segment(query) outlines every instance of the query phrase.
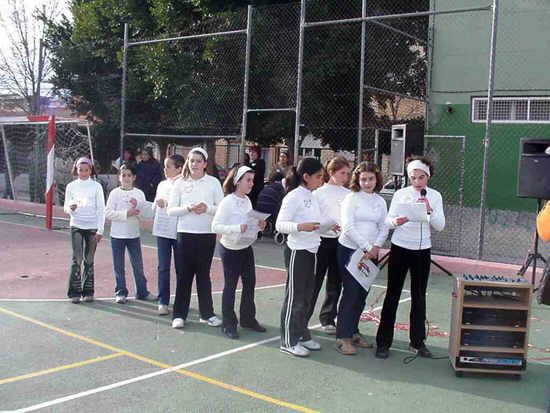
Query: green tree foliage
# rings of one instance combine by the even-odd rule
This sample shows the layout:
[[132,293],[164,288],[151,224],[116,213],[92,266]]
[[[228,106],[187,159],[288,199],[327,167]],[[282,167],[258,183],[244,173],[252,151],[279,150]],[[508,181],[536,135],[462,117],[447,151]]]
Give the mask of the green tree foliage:
[[[122,68],[123,22],[130,23],[130,39],[149,39],[236,29],[245,27],[247,0],[72,0],[73,21],[66,18],[57,23],[49,22],[48,40],[54,73],[53,84],[79,114],[85,114],[95,122],[98,158],[104,162],[118,152]],[[244,62],[244,35],[177,42],[158,43],[130,48],[128,55],[128,74],[126,130],[132,132],[182,134],[238,135],[241,121]],[[357,131],[360,41],[360,24],[307,29],[304,56],[303,133],[312,132],[336,149],[353,149]],[[274,3],[290,3],[282,0],[258,0],[251,3],[259,7],[254,11],[249,104],[251,108],[295,107],[299,22],[299,4],[273,6]],[[413,40],[402,36],[388,35],[388,31],[369,24],[367,55],[367,81],[377,87],[414,95],[423,95],[424,52]],[[247,137],[263,145],[294,139],[294,114],[290,112],[250,113]],[[358,16],[357,4],[348,10],[338,1],[308,2],[308,21]],[[428,9],[427,0],[369,0],[369,14],[384,14]],[[426,37],[427,20],[387,22],[420,37]],[[365,125],[374,124],[372,112],[366,109]],[[376,96],[381,105],[392,97]]]

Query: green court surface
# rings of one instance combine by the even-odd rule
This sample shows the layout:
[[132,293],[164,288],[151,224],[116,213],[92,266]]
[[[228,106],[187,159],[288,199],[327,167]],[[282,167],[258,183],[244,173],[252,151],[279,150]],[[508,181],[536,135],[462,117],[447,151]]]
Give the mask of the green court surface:
[[[107,295],[94,303],[74,305],[65,300],[54,298],[27,300],[23,292],[20,298],[5,298],[0,291],[0,411],[97,412],[281,412],[285,411],[360,412],[439,412],[446,409],[458,412],[544,412],[548,408],[550,385],[550,320],[550,308],[533,303],[528,370],[520,381],[495,375],[468,375],[461,378],[455,377],[447,356],[452,279],[438,273],[431,275],[428,292],[428,315],[432,333],[426,342],[438,359],[416,359],[406,365],[408,338],[407,324],[410,306],[408,290],[403,292],[398,317],[401,328],[396,331],[396,339],[389,360],[377,360],[373,349],[360,350],[357,356],[342,356],[334,350],[334,339],[318,330],[312,332],[324,348],[302,360],[279,352],[279,317],[284,292],[281,250],[270,240],[262,240],[255,247],[256,263],[267,268],[269,279],[259,279],[256,294],[257,317],[269,330],[263,334],[241,329],[241,340],[228,340],[219,330],[199,323],[196,296],[192,301],[192,309],[185,330],[170,329],[170,318],[157,316],[155,304],[131,301],[126,305],[118,305]],[[24,236],[32,237],[43,225],[42,220],[17,214],[0,213],[0,229],[17,226]],[[386,283],[384,271],[370,292],[365,311],[375,320],[381,306]],[[376,321],[364,321],[359,328],[373,342],[377,326]],[[0,261],[14,248],[13,240],[0,239]],[[220,283],[214,282],[214,306],[219,313],[221,304]],[[145,246],[154,247],[154,240],[148,233],[141,237]],[[62,241],[67,229],[45,234]],[[65,279],[67,261],[60,264]],[[28,269],[33,275],[40,271],[39,267]],[[0,285],[8,281],[0,274]],[[66,223],[58,221],[57,226],[66,227]],[[318,324],[316,311],[312,324]],[[71,248],[67,238],[65,249]],[[63,290],[55,297],[63,297]],[[38,266],[29,260],[29,266]]]

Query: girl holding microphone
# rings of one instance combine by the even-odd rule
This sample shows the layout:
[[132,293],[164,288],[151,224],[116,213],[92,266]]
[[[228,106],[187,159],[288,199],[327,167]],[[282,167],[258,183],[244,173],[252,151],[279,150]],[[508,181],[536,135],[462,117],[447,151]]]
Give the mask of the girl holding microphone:
[[[387,225],[394,230],[392,238],[388,270],[387,289],[376,339],[377,343],[376,357],[384,359],[389,357],[389,349],[392,345],[396,315],[400,297],[407,272],[410,271],[411,279],[410,340],[409,349],[422,357],[431,357],[431,353],[425,345],[424,341],[426,337],[425,322],[426,318],[426,292],[431,262],[431,228],[437,231],[443,231],[445,224],[445,219],[441,194],[437,191],[427,186],[434,169],[431,160],[426,157],[415,156],[407,163],[407,172],[411,185],[395,192],[386,221]],[[400,204],[415,203],[421,202],[426,205],[427,217],[427,222],[413,222],[399,213]]]

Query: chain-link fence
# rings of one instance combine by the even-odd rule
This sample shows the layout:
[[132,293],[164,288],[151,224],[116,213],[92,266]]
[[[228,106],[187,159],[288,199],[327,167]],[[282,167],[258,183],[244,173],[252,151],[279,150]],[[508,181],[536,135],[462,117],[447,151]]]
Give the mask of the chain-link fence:
[[[0,132],[1,136],[0,147],[0,194],[5,198],[41,203],[45,203],[47,155],[46,146],[48,135],[48,122],[11,121],[0,123]],[[72,170],[75,161],[82,156],[93,157],[92,142],[89,129],[86,124],[80,124],[78,120],[72,121],[57,121],[55,125],[56,137],[54,159],[56,191],[56,203],[62,206],[64,199],[65,187],[73,179]]]
[[156,39],[134,39],[132,28],[127,46],[127,87],[123,106],[122,129],[127,143],[133,140],[160,142],[179,144],[182,149],[207,137],[209,148],[216,151],[216,163],[225,168],[238,159],[246,140],[268,145],[285,144],[296,156],[314,155],[324,159],[341,150],[354,162],[365,159],[380,163],[388,179],[392,180],[391,153],[392,127],[404,123],[408,130],[420,131],[424,152],[435,159],[437,172],[431,184],[443,194],[448,218],[446,230],[434,236],[434,251],[449,255],[520,263],[533,239],[536,200],[516,197],[519,137],[547,138],[550,127],[550,76],[543,70],[550,30],[543,22],[550,16],[550,6],[541,0],[526,3],[509,0],[489,0],[485,3],[450,0],[397,2],[388,0],[363,0],[337,1],[303,0],[299,3],[259,7],[226,14],[190,26],[183,32]]

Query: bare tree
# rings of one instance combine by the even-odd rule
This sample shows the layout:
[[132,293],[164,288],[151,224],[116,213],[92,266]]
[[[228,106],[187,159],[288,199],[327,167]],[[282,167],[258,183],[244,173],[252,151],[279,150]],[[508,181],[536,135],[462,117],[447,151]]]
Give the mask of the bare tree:
[[48,53],[43,40],[46,28],[43,22],[53,19],[58,11],[58,0],[44,1],[42,7],[36,7],[29,11],[25,8],[25,1],[15,0],[4,0],[7,4],[0,15],[0,23],[4,28],[6,47],[0,50],[0,88],[13,95],[19,96],[22,100],[19,105],[24,112],[34,115],[40,114],[41,109],[40,105],[41,87],[50,75],[50,67],[48,61]]

